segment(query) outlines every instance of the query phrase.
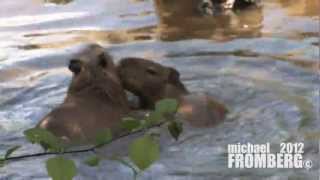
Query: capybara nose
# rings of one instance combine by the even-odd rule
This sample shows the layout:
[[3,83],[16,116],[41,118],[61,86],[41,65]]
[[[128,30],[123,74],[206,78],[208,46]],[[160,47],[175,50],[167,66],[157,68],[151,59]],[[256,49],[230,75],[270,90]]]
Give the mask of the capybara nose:
[[70,71],[76,74],[78,74],[81,70],[81,62],[79,60],[73,59],[71,61],[70,59],[69,65],[68,67]]

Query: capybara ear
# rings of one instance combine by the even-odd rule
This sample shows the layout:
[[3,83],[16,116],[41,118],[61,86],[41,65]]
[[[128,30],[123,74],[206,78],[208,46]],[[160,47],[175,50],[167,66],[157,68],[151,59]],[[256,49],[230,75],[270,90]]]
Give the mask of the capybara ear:
[[176,84],[174,83],[179,83],[180,81],[180,73],[176,70],[173,68],[169,67],[169,74],[168,81],[171,83]]
[[101,53],[98,57],[98,62],[101,67],[106,68],[108,65],[108,61],[104,53]]
[[69,70],[75,74],[77,74],[81,72],[81,68],[82,64],[80,60],[76,59],[71,59],[69,63],[69,67],[68,65]]

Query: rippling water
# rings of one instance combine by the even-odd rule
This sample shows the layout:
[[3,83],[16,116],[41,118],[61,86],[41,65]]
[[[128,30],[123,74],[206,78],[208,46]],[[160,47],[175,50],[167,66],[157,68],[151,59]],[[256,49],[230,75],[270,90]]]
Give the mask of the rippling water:
[[[320,137],[319,106],[319,15],[319,0],[264,0],[262,8],[212,17],[202,15],[195,10],[197,0],[95,0],[91,1],[81,0],[62,0],[58,1],[24,0],[15,1],[3,0],[0,9],[0,109],[0,152],[4,152],[7,148],[17,144],[24,145],[16,154],[37,152],[41,149],[24,141],[22,131],[31,127],[53,108],[62,102],[71,76],[66,67],[70,54],[78,49],[79,45],[89,42],[101,43],[117,59],[127,56],[135,56],[154,59],[158,62],[175,67],[180,71],[184,82],[191,91],[198,92],[207,92],[228,105],[231,110],[229,118],[222,124],[214,128],[202,129],[187,128],[179,142],[166,141],[163,146],[160,160],[138,178],[145,179],[200,179],[278,179],[319,179],[319,141]],[[313,168],[309,170],[277,169],[226,169],[226,144],[241,142],[262,143],[270,142],[273,151],[278,152],[279,142],[305,142],[305,158],[314,160]],[[47,179],[44,163],[45,158],[37,158],[11,163],[0,169],[0,179],[18,180],[33,179]],[[115,162],[105,160],[99,168],[90,168],[81,164],[82,157],[74,155],[81,171],[76,179],[130,179],[133,173],[127,168]]]

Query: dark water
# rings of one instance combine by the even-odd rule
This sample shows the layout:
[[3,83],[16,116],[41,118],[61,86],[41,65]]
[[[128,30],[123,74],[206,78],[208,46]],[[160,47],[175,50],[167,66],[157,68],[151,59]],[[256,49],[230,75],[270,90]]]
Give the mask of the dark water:
[[[39,0],[21,0],[17,1],[3,0],[0,7],[0,152],[18,143],[24,146],[16,154],[38,152],[40,148],[26,143],[22,136],[23,130],[31,127],[48,112],[63,100],[71,75],[65,67],[71,53],[77,51],[79,45],[90,42],[102,44],[117,59],[127,56],[134,56],[154,59],[158,62],[175,67],[180,71],[184,82],[191,91],[198,92],[207,92],[221,101],[226,103],[231,110],[229,117],[224,123],[215,128],[203,129],[188,129],[179,142],[167,142],[162,149],[161,159],[138,178],[145,179],[197,179],[254,179],[286,179],[319,179],[319,141],[320,137],[319,106],[319,15],[319,0],[264,0],[262,8],[212,17],[202,15],[195,9],[197,0],[96,0],[92,1],[76,0],[71,2],[64,0],[43,2]],[[280,142],[305,142],[305,158],[313,160],[313,168],[308,170],[302,169],[295,170],[291,169],[226,169],[226,144],[241,142],[262,143],[270,142],[273,150],[277,151]],[[47,158],[40,158],[11,163],[0,169],[0,179],[47,179],[44,162]],[[81,171],[76,179],[129,179],[133,176],[129,169],[115,162],[105,160],[99,168],[90,168],[80,163],[83,157],[75,156]]]

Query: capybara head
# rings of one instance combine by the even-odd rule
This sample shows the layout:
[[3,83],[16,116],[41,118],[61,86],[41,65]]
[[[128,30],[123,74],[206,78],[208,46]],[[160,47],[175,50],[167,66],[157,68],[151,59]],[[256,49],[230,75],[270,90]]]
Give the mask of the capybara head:
[[116,68],[110,55],[104,51],[102,47],[98,45],[87,45],[70,59],[68,68],[73,74],[72,80],[70,85],[64,102],[53,110],[39,122],[38,127],[47,129],[57,136],[65,140],[69,143],[73,143],[77,141],[82,142],[94,141],[97,133],[100,131],[107,129],[111,129],[113,133],[117,134],[121,131],[118,127],[122,117],[127,113],[129,109],[126,95],[118,76]]
[[117,71],[111,56],[107,53],[103,51],[105,50],[100,46],[95,44],[91,44],[83,49],[80,53],[77,54],[70,60],[68,68],[73,73],[73,77],[67,94],[78,95],[87,95],[88,92],[91,95],[95,95],[102,96],[99,98],[103,98],[103,96],[107,96],[111,101],[120,105],[126,105],[127,103],[126,96],[122,87],[120,80],[118,76]]
[[153,108],[156,102],[164,98],[178,98],[183,95],[189,93],[185,87],[180,80],[180,75],[178,71],[171,67],[164,66],[160,64],[154,62],[150,60],[139,58],[125,58],[120,61],[118,68],[118,73],[124,88],[138,96],[140,99],[140,104],[141,108]]

